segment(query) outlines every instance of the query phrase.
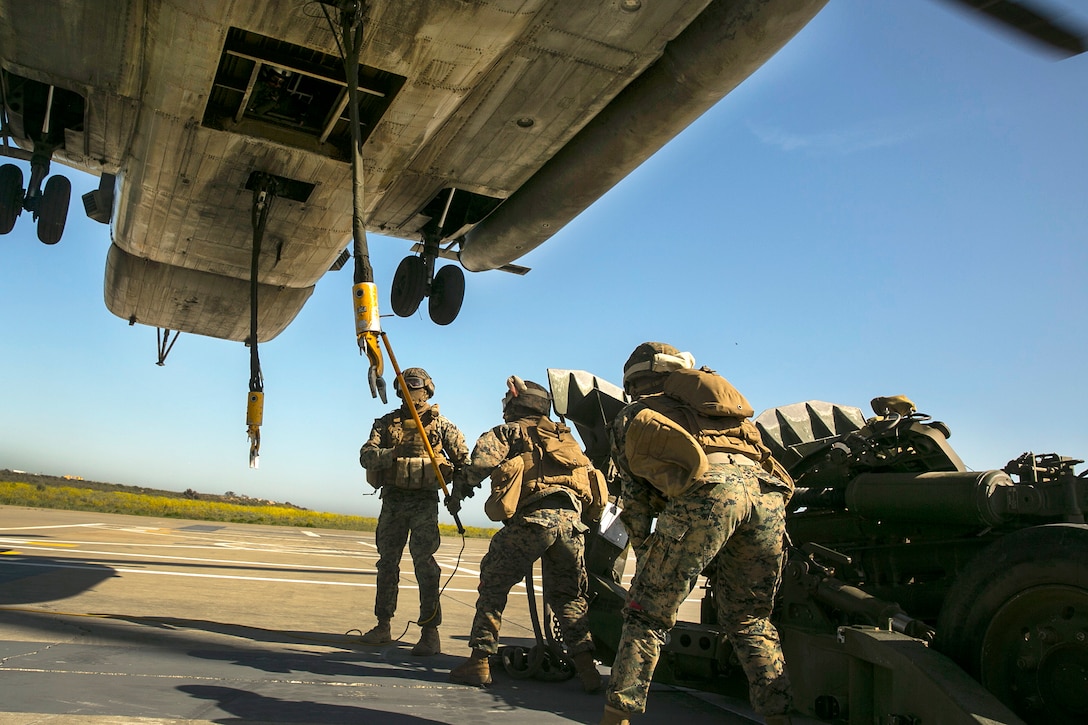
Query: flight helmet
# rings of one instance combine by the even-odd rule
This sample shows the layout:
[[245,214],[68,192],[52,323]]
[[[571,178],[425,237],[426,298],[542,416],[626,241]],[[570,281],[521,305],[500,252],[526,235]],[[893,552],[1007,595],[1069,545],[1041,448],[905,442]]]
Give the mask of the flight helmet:
[[[431,377],[423,368],[417,367],[414,367],[403,370],[402,376],[410,392],[415,391],[425,391],[425,400],[433,396],[435,390],[435,386]],[[403,400],[404,399],[398,378],[394,383],[395,393]],[[413,398],[418,397],[413,394]]]
[[633,398],[662,392],[665,379],[669,373],[681,369],[690,369],[694,367],[694,358],[689,352],[681,352],[671,344],[659,342],[644,342],[636,347],[624,365],[623,382],[625,392]]

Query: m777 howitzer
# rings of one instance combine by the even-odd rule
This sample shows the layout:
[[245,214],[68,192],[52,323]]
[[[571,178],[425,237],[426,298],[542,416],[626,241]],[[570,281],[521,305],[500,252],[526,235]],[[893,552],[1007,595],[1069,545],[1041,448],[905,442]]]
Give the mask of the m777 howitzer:
[[[866,418],[860,409],[814,401],[771,409],[754,419],[768,448],[794,479],[798,490],[788,506],[789,554],[772,619],[781,634],[798,711],[835,723],[1088,723],[1088,478],[1074,469],[1083,461],[1051,454],[1025,453],[999,470],[969,471],[949,444],[950,428],[916,412],[909,399],[874,398],[875,417]],[[677,622],[654,679],[744,697],[747,684],[723,632],[716,626],[713,591],[704,587],[700,622]],[[586,550],[592,590],[591,622],[599,658],[608,663],[618,643],[625,592],[619,582],[627,552],[623,526],[606,515],[607,528],[593,532]],[[608,467],[606,424],[623,404],[620,389],[587,372],[549,370],[557,413],[574,421],[595,464]]]

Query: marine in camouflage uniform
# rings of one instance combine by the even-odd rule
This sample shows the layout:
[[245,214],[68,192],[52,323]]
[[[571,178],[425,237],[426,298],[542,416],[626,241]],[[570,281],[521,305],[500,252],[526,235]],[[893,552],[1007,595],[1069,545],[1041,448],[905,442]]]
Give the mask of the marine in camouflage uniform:
[[422,368],[409,368],[402,374],[409,389],[410,396],[405,400],[397,383],[396,394],[404,400],[402,407],[375,420],[369,438],[360,451],[360,463],[367,471],[369,481],[381,489],[382,506],[375,535],[378,558],[374,614],[379,623],[361,638],[365,644],[383,644],[391,641],[390,623],[396,611],[399,590],[400,562],[407,542],[419,588],[421,637],[411,652],[418,656],[438,654],[441,648],[438,627],[442,621],[440,598],[440,568],[434,557],[441,543],[438,525],[438,489],[429,460],[408,405],[414,405],[425,427],[432,448],[441,461],[447,459],[455,470],[468,464],[469,453],[463,435],[453,423],[439,414],[438,406],[427,403],[434,391],[434,383]]
[[[488,656],[497,653],[502,616],[512,587],[526,578],[536,560],[541,560],[544,597],[559,621],[563,641],[573,660],[584,689],[588,692],[599,690],[601,682],[594,661],[587,614],[588,581],[584,563],[584,536],[588,529],[581,521],[581,502],[567,487],[546,487],[527,501],[524,494],[515,513],[493,537],[480,566],[479,594],[469,639],[472,655],[449,674],[452,682],[481,686],[491,683]],[[550,412],[550,398],[543,386],[512,377],[508,383],[511,391],[504,400],[504,423],[483,434],[474,447],[463,485],[469,489],[477,487],[503,463],[536,449],[532,432]]]
[[[645,712],[649,686],[668,632],[676,623],[677,611],[703,573],[709,578],[717,606],[718,623],[725,631],[749,681],[751,704],[769,723],[788,724],[793,697],[778,634],[769,620],[780,579],[783,553],[785,507],[793,486],[769,473],[757,461],[769,460],[769,453],[712,453],[707,470],[681,495],[665,496],[649,481],[632,474],[626,452],[626,434],[633,418],[645,408],[669,412],[671,405],[662,405],[664,380],[672,370],[691,368],[695,361],[642,372],[653,374],[629,375],[627,370],[649,357],[676,357],[676,347],[659,343],[645,343],[637,348],[625,368],[625,387],[635,400],[620,412],[612,427],[614,459],[623,479],[624,519],[638,558],[624,613],[624,625],[606,694],[606,706],[601,725],[628,723],[630,715]],[[656,514],[657,526],[650,534],[650,524]]]

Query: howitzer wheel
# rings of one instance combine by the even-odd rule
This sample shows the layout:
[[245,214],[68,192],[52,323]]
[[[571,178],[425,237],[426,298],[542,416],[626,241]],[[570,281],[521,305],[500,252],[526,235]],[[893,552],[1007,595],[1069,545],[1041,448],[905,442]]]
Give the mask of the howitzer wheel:
[[1088,525],[1056,524],[1023,529],[1006,536],[980,552],[950,589],[939,617],[936,648],[950,656],[1029,723],[1088,723]]

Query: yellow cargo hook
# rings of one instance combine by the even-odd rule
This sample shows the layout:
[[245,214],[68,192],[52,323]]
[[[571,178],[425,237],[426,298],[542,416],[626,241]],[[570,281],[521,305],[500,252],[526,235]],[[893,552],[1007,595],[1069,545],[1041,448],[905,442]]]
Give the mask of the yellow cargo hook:
[[370,363],[368,378],[372,397],[380,397],[383,404],[387,403],[386,384],[382,376],[384,372],[384,364],[378,340],[381,333],[377,287],[374,282],[361,282],[353,286],[356,332],[360,353],[366,355]]

